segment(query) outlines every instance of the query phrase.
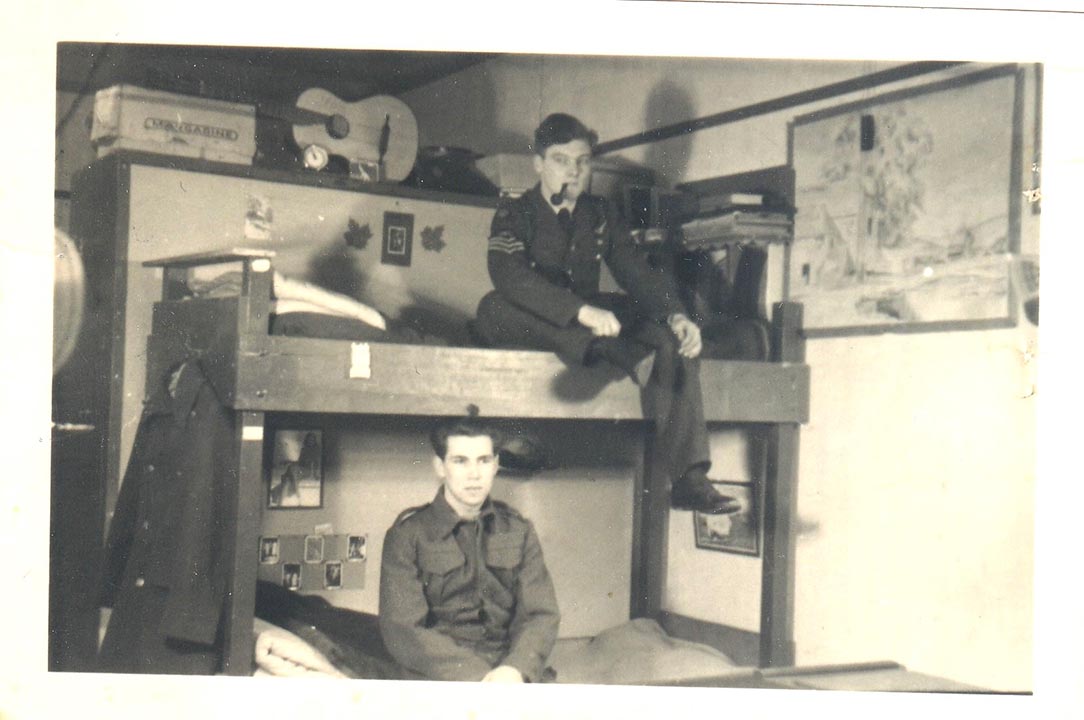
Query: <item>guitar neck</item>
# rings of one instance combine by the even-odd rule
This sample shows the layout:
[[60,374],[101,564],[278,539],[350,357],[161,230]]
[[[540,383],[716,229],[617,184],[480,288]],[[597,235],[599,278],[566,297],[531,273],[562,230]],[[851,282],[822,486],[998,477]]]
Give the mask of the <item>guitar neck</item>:
[[257,114],[272,119],[282,120],[295,125],[324,125],[332,118],[332,114],[320,112],[291,105],[273,104],[261,104],[256,106]]

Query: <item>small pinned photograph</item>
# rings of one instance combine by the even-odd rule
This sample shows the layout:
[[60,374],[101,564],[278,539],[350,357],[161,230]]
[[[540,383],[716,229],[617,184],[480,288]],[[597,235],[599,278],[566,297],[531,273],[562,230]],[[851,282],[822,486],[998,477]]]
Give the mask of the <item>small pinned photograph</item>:
[[318,508],[322,506],[323,477],[322,472],[322,430],[279,430],[275,432],[271,475],[268,491],[268,508]]
[[723,515],[712,515],[694,511],[694,526],[696,547],[700,548],[755,556],[759,555],[759,527],[756,485],[752,483],[745,483],[720,481],[711,483],[720,494],[733,497],[741,503],[741,509],[735,513]]
[[367,547],[367,535],[349,535],[347,547],[347,561],[363,561],[366,559]]
[[301,586],[302,570],[302,566],[297,563],[284,563],[282,571],[282,586],[289,590],[299,590]]
[[338,561],[324,563],[324,589],[341,589],[342,585],[342,563]]
[[305,563],[320,563],[324,561],[324,537],[320,535],[309,535],[305,537],[304,546],[304,559]]
[[279,541],[278,537],[262,537],[260,543],[260,564],[276,564],[279,560]]

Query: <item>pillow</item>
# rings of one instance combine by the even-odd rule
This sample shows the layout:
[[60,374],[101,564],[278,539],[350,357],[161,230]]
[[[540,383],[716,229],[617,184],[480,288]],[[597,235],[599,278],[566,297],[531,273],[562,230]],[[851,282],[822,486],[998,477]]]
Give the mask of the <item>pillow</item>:
[[[387,322],[379,311],[346,295],[331,291],[314,284],[290,278],[276,271],[273,276],[272,296],[273,300],[273,314],[283,314],[297,312],[313,312],[355,319],[382,330],[387,330]],[[226,297],[240,295],[243,274],[238,271],[228,271],[208,280],[192,278],[188,281],[189,290],[195,295],[201,297]]]

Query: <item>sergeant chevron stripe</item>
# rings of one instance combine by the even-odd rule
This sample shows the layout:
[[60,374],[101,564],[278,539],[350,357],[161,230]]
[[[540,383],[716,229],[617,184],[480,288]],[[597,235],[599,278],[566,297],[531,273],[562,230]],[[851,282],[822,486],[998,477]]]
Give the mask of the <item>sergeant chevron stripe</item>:
[[489,251],[495,251],[510,254],[525,251],[525,245],[522,241],[512,237],[500,236],[489,237],[488,246]]

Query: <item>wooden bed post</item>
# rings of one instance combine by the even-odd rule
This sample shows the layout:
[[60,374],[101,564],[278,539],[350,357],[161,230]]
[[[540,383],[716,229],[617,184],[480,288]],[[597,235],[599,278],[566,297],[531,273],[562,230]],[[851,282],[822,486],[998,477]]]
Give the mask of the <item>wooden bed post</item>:
[[643,466],[635,481],[634,496],[633,558],[631,580],[630,616],[634,618],[658,618],[662,611],[662,598],[665,586],[670,510],[666,459],[657,449],[657,432],[652,424],[644,430],[644,453]]
[[263,496],[262,487],[264,412],[237,411],[235,415],[234,444],[235,452],[223,462],[232,462],[238,479],[228,501],[231,505],[229,515],[236,519],[230,545],[224,556],[231,565],[229,573],[230,585],[226,599],[223,632],[223,673],[230,675],[251,675],[254,653],[252,629],[254,618],[257,575],[257,552]]
[[[795,423],[774,423],[767,427],[764,524],[764,551],[762,565],[762,590],[760,644],[760,667],[793,666],[795,659],[794,630],[794,585],[796,541],[794,527],[796,521],[799,439],[799,425]],[[775,305],[772,324],[772,362],[803,363],[805,358],[804,338],[801,334],[802,306],[796,303],[783,302]]]
[[[179,357],[197,350],[223,402],[232,403],[236,398],[238,368],[234,348],[258,354],[267,350],[273,272],[270,259],[273,252],[242,249],[148,261],[144,265],[163,268],[163,299],[168,301],[176,296],[176,290],[189,268],[201,265],[240,261],[243,266],[243,279],[236,314],[222,314],[227,320],[221,333],[214,332],[216,315],[205,316],[197,333],[188,334],[192,327],[183,323],[179,327],[176,307],[164,312],[162,325],[155,324],[156,343],[148,345],[149,376],[158,376]],[[233,519],[232,532],[227,534],[222,558],[229,566],[222,625],[222,673],[229,675],[251,675],[253,666],[253,627],[257,578],[257,552],[263,503],[265,412],[239,409],[233,413],[232,446],[229,456],[218,459],[224,468],[236,477],[223,501],[227,504],[226,517]]]
[[[231,547],[227,549],[226,557],[231,564],[223,630],[223,672],[228,675],[251,675],[254,653],[252,628],[254,620],[257,573],[257,555],[263,500],[263,476],[265,412],[237,411],[234,416],[234,450],[231,457],[238,480],[231,498],[230,516],[235,518]],[[240,346],[254,350],[254,345],[266,345],[269,323],[272,274],[269,258],[244,259],[243,283],[237,318],[237,332]]]

